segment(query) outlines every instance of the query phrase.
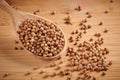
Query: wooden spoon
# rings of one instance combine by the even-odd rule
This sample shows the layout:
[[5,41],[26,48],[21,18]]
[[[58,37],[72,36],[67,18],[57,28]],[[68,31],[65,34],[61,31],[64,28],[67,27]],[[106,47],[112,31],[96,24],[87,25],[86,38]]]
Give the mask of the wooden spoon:
[[[53,22],[47,19],[40,16],[35,15],[25,12],[19,11],[14,9],[4,0],[0,0],[0,7],[7,12],[12,16],[14,25],[16,32],[19,30],[19,26],[21,23],[27,19],[42,19],[51,23],[55,25],[60,29],[64,36],[65,40],[65,45],[63,49],[60,53],[55,56],[49,57],[44,57],[38,56],[39,58],[44,59],[52,59],[57,57],[60,56],[61,52],[62,54],[65,49],[66,43],[66,39],[65,35],[60,27]],[[27,50],[30,54],[31,52],[26,49],[23,45],[21,41],[19,40],[22,45],[26,51]],[[19,36],[18,34],[17,37]]]

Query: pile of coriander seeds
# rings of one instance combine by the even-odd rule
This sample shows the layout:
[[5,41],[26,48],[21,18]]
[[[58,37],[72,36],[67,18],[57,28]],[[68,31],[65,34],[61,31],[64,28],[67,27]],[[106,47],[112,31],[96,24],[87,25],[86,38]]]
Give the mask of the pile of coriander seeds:
[[52,23],[45,21],[47,20],[39,19],[27,19],[21,23],[19,27],[19,31],[18,32],[20,41],[21,41],[25,48],[35,55],[43,57],[51,57],[55,56],[60,53],[63,49],[65,45],[65,39],[64,35],[60,29],[55,25]]

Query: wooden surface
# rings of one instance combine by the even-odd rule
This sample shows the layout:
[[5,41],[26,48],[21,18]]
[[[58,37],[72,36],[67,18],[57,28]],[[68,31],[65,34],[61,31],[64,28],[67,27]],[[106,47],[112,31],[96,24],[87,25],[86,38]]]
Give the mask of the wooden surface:
[[[41,11],[36,15],[39,15],[49,19],[57,23],[63,30],[67,38],[69,37],[71,31],[77,29],[78,27],[79,22],[87,16],[85,14],[88,10],[91,14],[92,16],[92,18],[88,19],[88,24],[92,25],[92,29],[88,31],[84,38],[87,39],[91,37],[94,33],[99,32],[101,33],[105,40],[103,41],[105,42],[103,46],[103,47],[107,47],[110,51],[110,54],[106,57],[113,62],[113,64],[106,73],[106,76],[104,77],[100,77],[99,73],[95,73],[95,76],[97,76],[97,79],[100,80],[120,80],[120,0],[114,0],[113,3],[110,3],[109,0],[7,0],[11,5],[16,6],[19,10],[28,12],[32,13],[36,10],[38,9]],[[47,65],[53,62],[54,61],[43,61],[27,53],[26,51],[22,50],[14,50],[15,45],[14,40],[16,40],[16,35],[13,25],[11,16],[7,13],[0,9],[0,80],[30,80],[31,78],[32,77],[37,79],[35,80],[42,80],[44,79],[40,77],[42,76],[38,74],[39,70],[33,71],[32,68],[36,66],[41,66],[39,67],[43,68]],[[68,16],[67,15],[63,13],[66,11],[70,11],[70,17],[71,15],[73,25],[65,25],[63,19]],[[64,80],[67,78],[63,77],[64,78],[58,77],[54,77],[56,78],[49,78],[45,80]],[[77,5],[81,5],[82,10],[79,12],[74,10],[74,9]],[[5,73],[9,73],[10,74],[8,77],[4,78],[1,76]],[[103,32],[102,32],[106,27],[109,31],[107,34],[103,34]],[[31,72],[32,74],[29,76],[25,76],[23,75],[27,72]],[[50,15],[51,11],[54,11],[52,10],[56,11],[56,14],[54,15]],[[98,26],[98,25],[100,21],[104,22],[102,26]],[[109,13],[108,14],[104,14],[105,9],[106,11],[107,9]],[[75,80],[74,76],[72,80]]]

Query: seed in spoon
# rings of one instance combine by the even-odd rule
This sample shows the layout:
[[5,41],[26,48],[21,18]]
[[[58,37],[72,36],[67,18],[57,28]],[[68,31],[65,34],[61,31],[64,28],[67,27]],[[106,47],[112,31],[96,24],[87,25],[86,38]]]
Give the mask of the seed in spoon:
[[45,57],[50,57],[55,56],[61,52],[64,47],[65,43],[65,39],[63,34],[59,28],[57,28],[57,26],[51,23],[47,22],[43,20],[38,19],[36,20],[32,19],[28,19],[24,21],[23,22],[19,27],[20,28],[19,33],[18,31],[20,41],[21,41],[25,48],[35,55]]

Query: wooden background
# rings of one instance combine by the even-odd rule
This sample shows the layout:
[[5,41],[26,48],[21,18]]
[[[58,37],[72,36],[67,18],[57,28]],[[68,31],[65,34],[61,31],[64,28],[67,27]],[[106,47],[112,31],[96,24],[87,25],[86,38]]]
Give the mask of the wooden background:
[[[78,27],[79,22],[86,17],[85,13],[88,11],[91,13],[92,17],[93,18],[88,19],[88,24],[92,25],[92,29],[88,31],[86,35],[85,34],[85,39],[90,38],[94,33],[99,32],[101,33],[105,40],[103,41],[105,42],[103,46],[103,47],[107,47],[110,51],[110,54],[108,55],[107,56],[108,59],[112,61],[113,64],[106,73],[107,73],[105,77],[100,77],[99,73],[96,73],[95,76],[96,76],[98,80],[120,80],[120,0],[113,0],[113,3],[110,3],[110,0],[7,0],[10,5],[15,6],[20,10],[32,13],[37,10],[38,10],[39,8],[40,12],[36,14],[39,15],[49,19],[57,23],[63,30],[67,38],[69,37],[71,31],[77,29]],[[38,74],[39,70],[35,71],[32,71],[32,68],[36,66],[41,66],[39,67],[43,68],[47,65],[53,62],[54,61],[43,61],[30,54],[23,50],[14,50],[15,45],[14,40],[16,40],[16,35],[12,21],[12,19],[10,15],[2,10],[1,8],[0,10],[0,80],[30,80],[32,76],[33,77],[37,79],[35,80],[42,80],[44,79],[40,77],[42,76]],[[63,19],[68,16],[64,13],[69,10],[73,25],[65,25]],[[45,80],[65,80],[65,78],[56,77],[54,78],[49,78]],[[82,10],[79,12],[73,9],[79,5],[81,5]],[[102,32],[106,27],[109,31],[107,34],[103,34]],[[8,77],[4,78],[2,77],[4,73],[8,73],[10,74]],[[25,76],[23,75],[27,72],[30,71],[32,74],[29,76]],[[56,11],[56,14],[54,15],[50,15],[51,11]],[[102,26],[98,26],[98,25],[100,21],[104,22]],[[109,13],[108,14],[104,14],[105,9],[106,11],[107,9]],[[74,76],[72,80],[76,80],[74,78]],[[16,45],[19,46],[21,45]]]

